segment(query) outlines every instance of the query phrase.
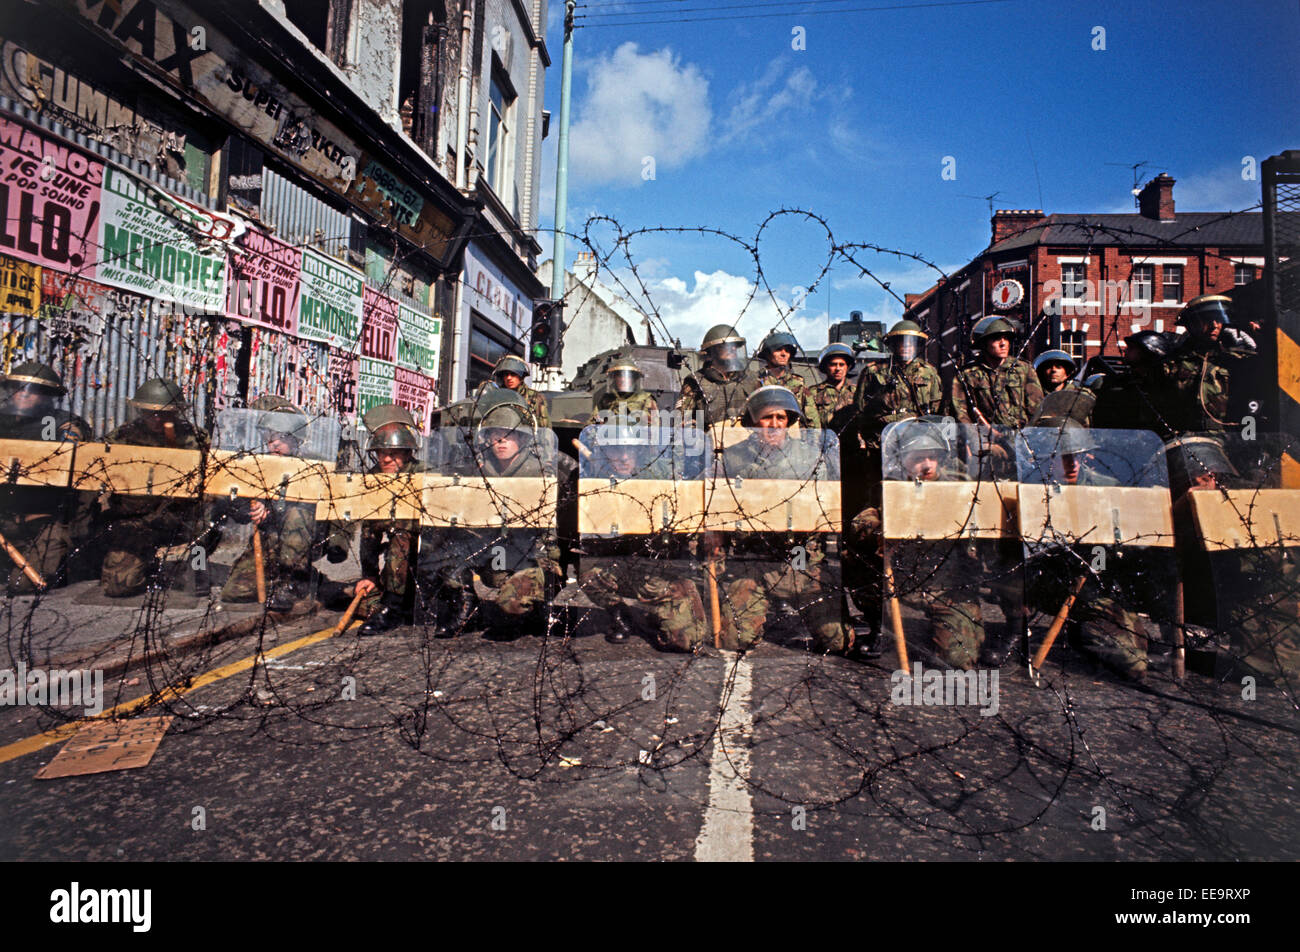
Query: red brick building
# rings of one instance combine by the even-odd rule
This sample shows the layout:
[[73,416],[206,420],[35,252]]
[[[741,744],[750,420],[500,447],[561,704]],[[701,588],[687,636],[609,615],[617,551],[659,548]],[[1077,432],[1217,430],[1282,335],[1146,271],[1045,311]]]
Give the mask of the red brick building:
[[1018,324],[1029,343],[1022,356],[1029,358],[1047,348],[1060,348],[1083,360],[1099,354],[1121,354],[1123,338],[1141,329],[1172,330],[1179,310],[1189,300],[1204,293],[1227,293],[1260,277],[1263,266],[1263,226],[1261,213],[1176,212],[1173,192],[1175,180],[1163,172],[1147,183],[1138,196],[1138,212],[1126,214],[1045,214],[1040,210],[997,210],[992,219],[991,244],[966,266],[920,295],[907,295],[905,317],[917,321],[932,336],[928,356],[948,377],[968,349],[970,327],[983,317],[997,314]]

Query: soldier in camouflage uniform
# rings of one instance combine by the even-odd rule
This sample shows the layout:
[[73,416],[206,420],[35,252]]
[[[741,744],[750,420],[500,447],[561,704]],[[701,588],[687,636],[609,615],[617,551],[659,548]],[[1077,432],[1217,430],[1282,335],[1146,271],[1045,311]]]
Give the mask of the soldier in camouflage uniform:
[[1067,418],[1087,426],[1097,397],[1091,390],[1072,379],[1078,369],[1076,361],[1064,350],[1048,350],[1036,357],[1033,366],[1043,391],[1044,398],[1033,418],[1031,426],[1060,426]]
[[[625,644],[637,631],[636,617],[623,599],[630,598],[650,616],[655,646],[664,651],[692,651],[702,644],[710,628],[698,586],[689,573],[689,543],[687,537],[666,531],[653,536],[631,535],[620,538],[584,538],[581,587],[594,604],[608,612],[613,624],[605,640],[615,644]],[[644,432],[610,427],[599,429],[592,456],[583,460],[583,476],[602,476],[623,485],[626,481],[682,479],[682,468],[670,440],[655,445]],[[635,481],[628,483],[618,491],[636,495]]]
[[546,399],[541,393],[526,386],[522,381],[529,373],[528,365],[521,359],[512,355],[507,355],[499,360],[493,372],[492,384],[484,383],[476,393],[476,398],[482,395],[487,386],[494,385],[518,393],[530,410],[539,429],[549,429],[551,425]]
[[856,440],[856,427],[852,425],[856,415],[855,402],[855,390],[847,378],[855,359],[851,347],[841,343],[832,343],[820,352],[818,366],[826,379],[811,390],[811,400],[821,427],[834,430],[843,442],[846,434]]
[[1169,415],[1167,428],[1175,433],[1232,430],[1241,424],[1229,419],[1230,380],[1234,373],[1239,374],[1242,362],[1254,356],[1254,343],[1230,327],[1231,299],[1223,295],[1204,295],[1191,300],[1179,313],[1178,322],[1188,330],[1174,346],[1170,354],[1161,364],[1157,387]]
[[[71,546],[71,534],[66,508],[75,503],[68,491],[50,487],[21,487],[0,484],[0,532],[21,554],[51,588],[59,582],[58,572]],[[48,366],[33,361],[14,365],[8,375],[0,379],[0,438],[24,440],[84,440],[90,437],[90,427],[85,421],[58,406],[57,401],[68,393],[58,375]],[[8,573],[8,591],[13,594],[30,594],[36,587],[16,565]],[[8,564],[8,558],[0,551],[0,565]]]
[[739,418],[744,411],[746,398],[760,386],[757,374],[751,368],[745,352],[745,339],[729,325],[715,325],[705,335],[699,351],[706,359],[700,371],[685,378],[676,409],[684,422],[702,416],[704,423],[710,425]]
[[[760,641],[766,627],[772,599],[787,599],[811,632],[817,651],[842,653],[851,647],[851,634],[843,622],[839,586],[823,584],[829,575],[824,542],[818,534],[728,533],[708,532],[703,539],[706,559],[730,551],[732,573],[739,576],[728,582],[722,604],[722,645],[731,650],[749,649]],[[801,441],[791,438],[787,428],[802,417],[796,397],[784,387],[768,386],[756,390],[748,399],[743,423],[756,429],[745,442],[729,447],[722,455],[716,475],[720,478],[808,480],[812,478],[839,479],[839,472],[828,465],[815,429]]]
[[613,420],[626,422],[628,426],[657,419],[658,407],[656,399],[641,387],[643,373],[631,358],[622,358],[611,365],[607,372],[609,389],[602,392],[596,402],[590,423]]
[[972,331],[972,343],[980,352],[979,358],[964,365],[955,375],[950,392],[950,402],[954,416],[959,422],[983,425],[996,428],[1021,428],[1029,423],[1043,398],[1043,392],[1033,368],[1026,362],[1009,355],[1015,329],[1004,318],[989,317],[977,322]]
[[[107,597],[129,597],[143,590],[150,565],[155,561],[158,548],[191,542],[209,550],[215,547],[216,534],[213,529],[201,534],[203,502],[172,497],[159,500],[138,496],[113,495],[104,513],[109,522],[101,574],[101,589]],[[136,417],[105,436],[104,443],[193,450],[206,452],[209,447],[209,435],[183,418],[187,405],[180,388],[174,381],[155,378],[143,383],[128,404],[136,411]],[[201,466],[201,457],[196,453],[195,468]]]
[[1099,428],[1148,430],[1165,437],[1171,432],[1165,421],[1171,416],[1165,402],[1165,394],[1159,384],[1161,364],[1170,354],[1175,341],[1175,334],[1146,330],[1125,337],[1123,355],[1125,373],[1107,376],[1103,385],[1097,391],[1097,400],[1092,416],[1091,424]]
[[[264,581],[267,593],[266,610],[276,612],[290,612],[294,603],[293,583],[306,581],[310,574],[311,552],[316,533],[315,506],[307,503],[286,503],[268,499],[225,501],[218,507],[224,515],[241,524],[253,523],[254,531],[262,533]],[[299,408],[284,397],[262,394],[250,405],[249,410],[263,411],[258,421],[265,443],[256,451],[283,456],[297,456],[308,420]],[[253,601],[257,596],[256,565],[252,538],[235,562],[221,593],[222,601],[239,602]]]
[[[1205,607],[1205,593],[1214,592],[1218,616],[1205,619],[1233,643],[1233,667],[1223,677],[1234,679],[1247,674],[1286,687],[1293,695],[1300,690],[1300,577],[1296,562],[1298,551],[1293,538],[1285,546],[1261,539],[1254,545],[1207,553],[1202,550],[1189,558],[1184,556],[1183,581],[1188,603],[1188,621],[1195,616],[1194,601]],[[1184,544],[1193,539],[1197,548],[1201,545],[1186,496],[1199,492],[1218,494],[1224,489],[1259,489],[1261,483],[1276,485],[1276,479],[1259,480],[1260,473],[1252,472],[1244,479],[1229,460],[1217,434],[1179,436],[1167,444],[1171,490],[1174,499],[1175,531]],[[1207,557],[1212,577],[1206,578],[1203,571]]]
[[766,366],[758,374],[759,386],[781,386],[791,391],[798,402],[805,426],[820,426],[820,415],[812,399],[810,388],[801,374],[791,368],[791,361],[800,349],[796,339],[791,333],[775,332],[765,338],[756,354],[757,358],[766,362]]
[[[356,585],[355,592],[365,596],[358,610],[368,617],[358,632],[359,636],[383,634],[407,621],[406,602],[411,583],[411,562],[415,558],[419,527],[416,521],[367,519],[363,522],[359,543],[359,556],[363,577]],[[366,413],[364,422],[371,433],[367,449],[374,462],[370,472],[391,475],[425,472],[425,465],[416,458],[421,443],[417,425],[406,409],[393,403],[373,407]]]
[[[935,660],[957,669],[971,670],[979,663],[986,634],[976,581],[983,576],[981,543],[971,539],[961,540],[913,541],[900,548],[894,559],[894,577],[899,587],[920,586],[901,595],[909,604],[919,601],[928,618]],[[897,424],[902,430],[896,443],[902,478],[920,481],[968,481],[969,477],[954,459],[951,446],[937,425],[927,420]],[[873,506],[855,516],[849,531],[860,551],[874,551],[880,546],[882,530],[881,510]]]
[[[1116,593],[1104,585],[1097,575],[1086,571],[1095,548],[1091,542],[1072,546],[1053,545],[1032,558],[1027,600],[1049,619],[1053,618],[1067,599],[1079,574],[1086,574],[1087,579],[1074,602],[1064,630],[1072,642],[1093,659],[1131,680],[1140,681],[1145,678],[1148,663],[1144,628],[1136,613],[1121,605]],[[1050,459],[1035,461],[1046,477],[1064,486],[1116,487],[1120,481],[1094,467],[1091,451],[1096,448],[1095,438],[1077,421],[1067,420],[1059,427],[1051,445]],[[1040,491],[1023,481],[1021,491]]]
[[886,343],[893,356],[891,360],[868,365],[860,377],[855,397],[860,432],[866,444],[878,454],[882,429],[890,423],[912,417],[939,414],[943,403],[942,383],[937,371],[921,354],[928,336],[915,322],[904,320],[899,322],[885,335]]

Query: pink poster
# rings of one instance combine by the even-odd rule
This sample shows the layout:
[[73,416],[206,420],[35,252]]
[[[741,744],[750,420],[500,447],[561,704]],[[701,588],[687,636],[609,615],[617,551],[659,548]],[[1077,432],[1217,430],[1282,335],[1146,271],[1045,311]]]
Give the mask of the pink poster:
[[396,366],[393,387],[393,401],[409,410],[424,431],[428,431],[432,412],[436,403],[435,382],[425,375]]
[[363,320],[361,340],[361,356],[392,363],[396,360],[399,305],[397,301],[366,285],[363,292]]
[[96,225],[100,214],[104,164],[76,149],[60,144],[60,140],[32,130],[20,122],[0,118],[0,205],[5,217],[0,223],[0,251],[43,266],[94,278],[98,254]]
[[251,229],[239,241],[243,254],[229,256],[226,313],[231,318],[293,335],[297,334],[302,249],[255,230]]

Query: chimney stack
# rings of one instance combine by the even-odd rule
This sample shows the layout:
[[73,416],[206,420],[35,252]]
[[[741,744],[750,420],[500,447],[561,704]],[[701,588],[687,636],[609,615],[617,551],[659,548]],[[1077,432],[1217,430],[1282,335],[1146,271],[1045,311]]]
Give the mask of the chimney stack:
[[1172,190],[1176,180],[1162,172],[1144,186],[1138,196],[1139,211],[1143,217],[1163,222],[1171,222],[1175,220],[1175,207]]
[[1044,212],[1040,209],[1034,210],[997,210],[992,219],[992,245],[1006,238],[1019,235],[1045,219]]

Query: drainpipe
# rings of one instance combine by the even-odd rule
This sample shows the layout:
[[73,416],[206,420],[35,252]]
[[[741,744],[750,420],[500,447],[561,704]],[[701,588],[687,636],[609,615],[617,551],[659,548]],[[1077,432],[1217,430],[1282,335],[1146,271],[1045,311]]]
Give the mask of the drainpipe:
[[[469,126],[470,66],[473,14],[471,0],[465,0],[462,8],[460,62],[457,93],[457,118],[455,182],[457,189],[463,191],[467,190],[466,157],[467,141]],[[459,291],[456,297],[459,303]]]

